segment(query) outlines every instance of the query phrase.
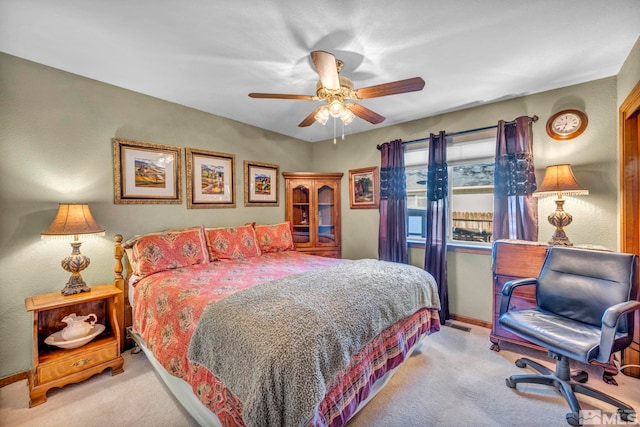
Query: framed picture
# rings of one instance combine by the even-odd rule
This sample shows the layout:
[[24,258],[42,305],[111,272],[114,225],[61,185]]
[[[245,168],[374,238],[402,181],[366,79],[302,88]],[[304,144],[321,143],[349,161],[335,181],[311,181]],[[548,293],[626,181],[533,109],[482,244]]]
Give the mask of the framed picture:
[[379,203],[379,182],[378,167],[366,167],[368,168],[355,169],[349,171],[349,184],[350,206],[353,209],[370,209],[377,208]]
[[114,161],[114,203],[119,204],[181,204],[181,148],[177,147],[157,144],[119,139],[113,139]]
[[187,208],[232,208],[236,207],[235,198],[235,155],[189,148],[185,148],[186,157],[187,201]]
[[245,206],[279,206],[279,200],[278,195],[279,189],[278,183],[279,173],[279,165],[249,161],[244,161],[245,199]]

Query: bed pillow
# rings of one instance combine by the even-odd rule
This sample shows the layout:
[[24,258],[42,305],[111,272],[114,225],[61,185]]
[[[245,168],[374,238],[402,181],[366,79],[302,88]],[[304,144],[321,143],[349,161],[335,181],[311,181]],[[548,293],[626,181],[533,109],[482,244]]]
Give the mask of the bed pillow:
[[231,227],[209,228],[205,229],[205,234],[209,256],[212,261],[218,259],[239,259],[260,256],[261,252],[256,239],[254,228],[249,224],[246,225]]
[[157,272],[199,264],[208,263],[209,259],[203,226],[179,230],[172,230],[144,235],[127,242],[131,249],[131,257],[130,262],[132,266],[133,274],[141,278]]
[[287,222],[269,225],[255,225],[255,232],[259,246],[262,253],[289,251],[295,251],[296,247],[292,235],[290,222]]

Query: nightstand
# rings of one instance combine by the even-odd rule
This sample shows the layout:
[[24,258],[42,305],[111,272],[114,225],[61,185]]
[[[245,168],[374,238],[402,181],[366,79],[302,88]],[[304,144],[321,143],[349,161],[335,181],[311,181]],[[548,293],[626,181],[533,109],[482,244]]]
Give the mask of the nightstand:
[[[83,381],[107,368],[112,368],[111,374],[116,375],[123,372],[124,360],[120,354],[120,328],[118,324],[116,309],[118,298],[122,298],[122,291],[112,285],[91,285],[91,291],[65,296],[58,292],[28,297],[25,301],[26,309],[33,312],[33,370],[29,373],[28,380],[30,395],[30,407],[46,402],[46,394],[49,389]],[[85,316],[93,312],[97,317],[97,323],[104,324],[105,330],[91,341],[84,345],[74,349],[65,349],[46,344],[45,339],[66,326],[61,319],[72,313]]]

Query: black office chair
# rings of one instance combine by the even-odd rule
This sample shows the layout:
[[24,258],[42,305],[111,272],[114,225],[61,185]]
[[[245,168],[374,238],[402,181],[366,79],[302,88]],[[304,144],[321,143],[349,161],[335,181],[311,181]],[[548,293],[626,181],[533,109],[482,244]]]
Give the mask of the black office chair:
[[[521,358],[516,361],[516,366],[523,368],[529,365],[541,374],[514,375],[506,379],[507,386],[515,389],[518,383],[533,383],[553,386],[564,396],[572,411],[566,415],[567,422],[575,427],[581,425],[580,408],[575,393],[586,395],[615,406],[623,420],[635,420],[635,413],[632,407],[597,390],[582,384],[588,379],[586,373],[572,379],[570,371],[570,359],[586,363],[595,360],[607,364],[612,354],[625,348],[631,344],[634,330],[634,310],[639,310],[636,255],[562,247],[550,247],[538,278],[514,280],[503,285],[499,322],[502,327],[532,343],[548,349],[549,356],[556,360],[556,373],[527,358]],[[509,310],[511,295],[516,288],[525,285],[536,286],[537,307],[529,309]]]

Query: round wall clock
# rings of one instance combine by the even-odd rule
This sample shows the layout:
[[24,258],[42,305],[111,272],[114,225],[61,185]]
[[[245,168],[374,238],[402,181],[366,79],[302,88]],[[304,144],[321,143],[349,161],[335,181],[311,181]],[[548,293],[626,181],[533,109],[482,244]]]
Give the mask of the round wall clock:
[[550,117],[547,122],[546,129],[550,137],[557,140],[566,140],[574,138],[583,133],[587,126],[588,122],[586,114],[581,111],[572,109],[560,111]]

